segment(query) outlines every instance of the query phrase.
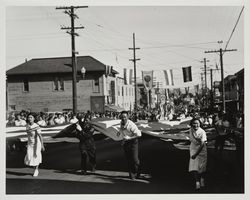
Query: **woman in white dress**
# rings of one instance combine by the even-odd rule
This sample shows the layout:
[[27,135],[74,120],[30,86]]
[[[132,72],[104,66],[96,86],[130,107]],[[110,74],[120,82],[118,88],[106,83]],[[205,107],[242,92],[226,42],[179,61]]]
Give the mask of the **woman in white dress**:
[[34,122],[35,118],[34,115],[30,114],[29,114],[27,118],[27,124],[26,129],[28,137],[27,148],[27,152],[25,157],[24,160],[25,165],[34,167],[34,171],[33,175],[34,177],[38,176],[39,172],[38,169],[39,165],[42,161],[42,156],[41,151],[44,151],[45,149],[43,143],[43,139],[41,135],[41,130],[39,126],[39,125]]
[[200,189],[200,187],[204,187],[205,186],[204,179],[204,175],[206,171],[207,161],[207,153],[206,140],[207,142],[206,132],[200,127],[201,123],[199,119],[197,118],[193,118],[190,123],[191,127],[190,132],[189,134],[191,143],[190,146],[190,155],[189,168],[189,172],[193,173],[196,184],[196,189]]

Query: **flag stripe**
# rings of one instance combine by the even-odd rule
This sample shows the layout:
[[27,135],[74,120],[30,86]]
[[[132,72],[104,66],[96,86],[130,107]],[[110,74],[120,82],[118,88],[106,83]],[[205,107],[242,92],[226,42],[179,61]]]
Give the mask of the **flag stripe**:
[[131,86],[132,82],[133,70],[134,69],[130,69],[130,72],[129,83]]
[[174,85],[173,78],[173,73],[172,69],[168,70],[163,70],[164,72],[166,83],[166,85]]
[[173,74],[173,70],[171,68],[171,84],[174,85]]
[[167,72],[168,71],[164,70],[165,79],[166,81],[166,85],[169,85],[169,80],[168,79]]

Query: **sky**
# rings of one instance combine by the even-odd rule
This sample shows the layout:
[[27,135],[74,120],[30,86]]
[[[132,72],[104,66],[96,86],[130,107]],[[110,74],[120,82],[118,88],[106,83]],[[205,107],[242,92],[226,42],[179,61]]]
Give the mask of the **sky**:
[[[133,69],[133,62],[129,61],[133,56],[133,51],[129,50],[133,45],[133,33],[135,33],[135,39],[136,47],[141,48],[136,53],[136,58],[140,59],[137,63],[137,77],[141,78],[142,70],[148,71],[154,69],[154,76],[157,82],[163,87],[165,87],[165,82],[163,74],[164,69],[173,69],[174,84],[171,88],[191,86],[201,83],[201,74],[204,70],[204,65],[201,61],[205,58],[209,61],[206,67],[216,69],[216,62],[219,66],[219,53],[206,53],[204,51],[224,49],[238,19],[242,6],[90,6],[87,8],[76,9],[75,12],[79,18],[75,20],[75,26],[84,26],[84,29],[77,30],[80,36],[76,38],[76,50],[79,56],[89,55],[95,58],[104,64],[113,66],[115,70],[119,72],[119,76],[123,77],[123,68]],[[10,69],[22,63],[27,59],[39,58],[71,56],[71,40],[70,35],[65,32],[65,30],[61,30],[61,26],[70,26],[70,20],[69,16],[53,6],[10,6],[6,8],[6,70]],[[237,51],[227,52],[223,54],[224,72],[224,77],[235,73],[244,68],[244,10],[228,44],[227,49],[237,49]],[[182,67],[192,66],[192,70],[193,82],[183,83]],[[213,76],[214,80],[220,80],[220,71],[214,71]],[[210,74],[207,75],[207,85],[210,86]],[[220,44],[218,41],[224,41]]]

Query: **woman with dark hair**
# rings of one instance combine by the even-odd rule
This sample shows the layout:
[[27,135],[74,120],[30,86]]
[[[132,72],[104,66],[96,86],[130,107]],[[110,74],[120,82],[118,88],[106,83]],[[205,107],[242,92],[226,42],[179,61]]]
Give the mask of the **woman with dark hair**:
[[190,155],[189,168],[189,172],[192,172],[196,183],[196,189],[200,189],[200,187],[204,187],[205,185],[204,180],[204,176],[206,171],[207,161],[207,153],[206,140],[207,142],[206,132],[200,127],[201,125],[199,118],[193,118],[190,123],[191,129],[190,127],[189,135],[191,144],[190,145]]
[[38,124],[36,123],[35,122],[35,115],[30,113],[27,117],[27,122],[26,129],[28,137],[27,148],[27,152],[25,157],[24,160],[25,165],[34,167],[34,171],[33,175],[34,177],[38,176],[39,172],[38,169],[39,165],[42,161],[42,156],[41,151],[44,151],[45,149],[43,143],[43,139],[41,135],[41,130]]
[[91,171],[93,172],[95,171],[96,163],[96,151],[95,142],[93,137],[94,129],[90,123],[91,119],[91,114],[86,114],[83,122],[79,119],[77,125],[76,123],[76,128],[77,132],[76,136],[79,140],[79,147],[81,155],[81,173],[84,175],[88,174],[87,173],[87,162],[89,159],[89,163],[91,164]]

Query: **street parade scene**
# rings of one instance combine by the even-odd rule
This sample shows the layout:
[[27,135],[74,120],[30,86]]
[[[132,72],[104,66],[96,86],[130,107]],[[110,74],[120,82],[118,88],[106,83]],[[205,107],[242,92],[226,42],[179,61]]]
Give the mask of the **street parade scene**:
[[246,193],[245,137],[244,72],[244,43],[243,30],[244,6],[129,6],[9,6],[5,8],[6,16],[6,102],[5,135],[5,161],[4,195],[7,199],[10,195],[64,194],[90,195],[113,194],[117,195],[138,194],[169,195],[201,194],[206,195],[216,194],[219,199],[223,194],[244,195],[236,198],[244,198]]

